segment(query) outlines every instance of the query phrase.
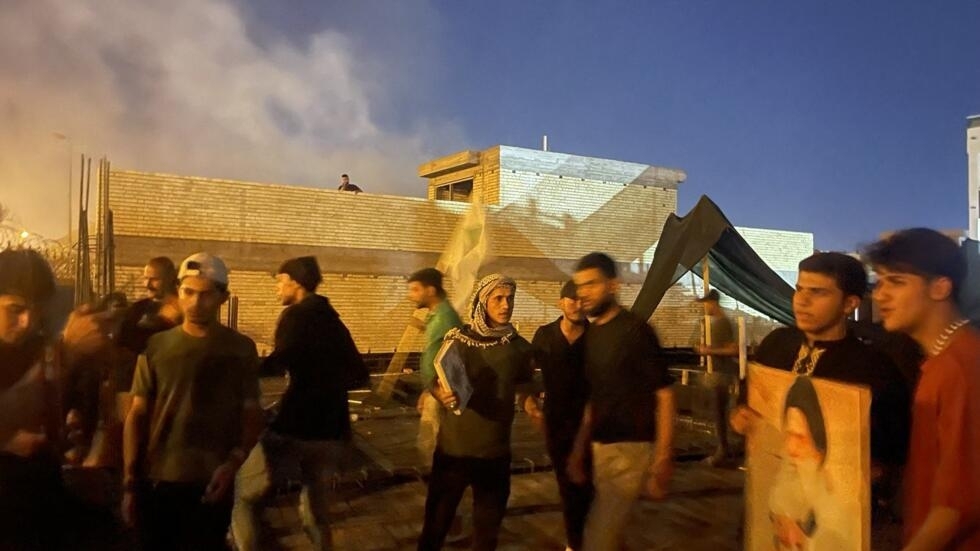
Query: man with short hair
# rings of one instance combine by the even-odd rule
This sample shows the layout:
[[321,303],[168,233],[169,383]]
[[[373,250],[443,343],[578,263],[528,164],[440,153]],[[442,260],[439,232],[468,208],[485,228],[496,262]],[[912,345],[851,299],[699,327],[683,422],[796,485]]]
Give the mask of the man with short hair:
[[886,330],[907,334],[917,342],[927,357],[920,370],[921,374],[914,397],[910,454],[905,476],[905,550],[980,550],[980,478],[976,470],[980,462],[980,342],[980,331],[972,327],[957,307],[958,293],[966,282],[966,262],[956,242],[939,233],[922,227],[898,232],[870,246],[864,253],[878,277],[873,296]]
[[703,305],[705,316],[710,319],[711,345],[699,345],[695,351],[700,355],[710,357],[712,363],[711,386],[714,394],[715,424],[717,443],[716,451],[704,461],[709,465],[716,466],[723,464],[731,454],[727,435],[728,421],[728,404],[730,397],[729,389],[739,376],[738,365],[735,359],[738,355],[738,346],[735,331],[732,323],[720,305],[720,295],[716,289],[712,289],[704,296],[696,301]]
[[258,358],[254,341],[219,323],[219,308],[228,298],[228,272],[223,260],[206,253],[196,253],[183,261],[178,273],[180,306],[184,317],[181,325],[152,336],[139,359],[132,389],[132,402],[124,426],[123,518],[138,528],[142,549],[224,549],[231,513],[235,474],[256,441],[262,426],[257,374]]
[[532,341],[535,351],[535,362],[542,372],[545,396],[543,412],[539,412],[533,402],[526,404],[532,416],[543,415],[547,448],[556,478],[562,505],[568,549],[581,551],[585,522],[593,492],[591,481],[576,483],[569,479],[567,466],[588,398],[588,389],[584,369],[585,354],[584,337],[588,323],[582,311],[574,281],[567,281],[561,288],[557,306],[562,315],[556,320],[538,328]]
[[278,415],[239,471],[236,482],[236,501],[233,513],[233,533],[239,549],[245,551],[269,548],[260,517],[269,495],[292,473],[298,473],[302,484],[301,506],[304,529],[317,549],[332,549],[332,538],[328,519],[331,476],[338,473],[352,437],[347,391],[362,386],[368,381],[368,371],[347,328],[327,298],[315,292],[323,279],[316,258],[309,256],[286,260],[275,275],[277,296],[284,307],[275,334],[275,350],[264,360],[262,373],[288,371],[290,378]]
[[356,194],[362,192],[362,189],[358,186],[354,184],[350,183],[350,180],[348,174],[341,174],[340,185],[338,186],[338,190],[343,191],[347,191],[352,192]]
[[674,403],[671,377],[668,373],[657,335],[651,326],[621,306],[617,299],[620,283],[615,262],[607,254],[595,252],[584,256],[577,264],[573,278],[582,307],[591,321],[585,336],[585,371],[589,389],[589,398],[569,461],[569,474],[572,481],[582,483],[586,481],[585,460],[590,445],[593,461],[593,479],[595,494],[586,522],[583,547],[587,551],[611,551],[619,548],[631,508],[643,491],[655,498],[664,498],[672,472]]
[[[150,259],[144,267],[143,274],[144,298],[133,303],[128,309],[124,318],[117,343],[135,355],[143,353],[149,338],[156,333],[172,328],[180,322],[180,314],[177,295],[178,281],[176,267],[168,257],[161,256]],[[131,372],[128,377],[131,384]],[[128,383],[125,388],[130,388]]]
[[429,312],[425,322],[424,346],[420,360],[420,373],[423,391],[418,400],[417,408],[421,414],[418,439],[418,446],[424,462],[430,465],[441,418],[444,410],[442,406],[428,390],[433,387],[436,376],[434,360],[442,345],[446,332],[461,327],[462,323],[456,311],[446,298],[446,293],[443,287],[443,274],[434,268],[425,268],[412,273],[408,280],[408,298],[417,309],[426,308]]
[[103,319],[82,309],[72,314],[60,340],[50,332],[52,323],[45,315],[55,294],[55,279],[49,264],[38,252],[28,249],[7,249],[0,252],[0,398],[0,549],[51,549],[64,542],[65,526],[53,527],[53,518],[71,522],[60,472],[62,401],[65,380],[77,358],[89,354],[105,345],[107,340]]
[[[755,359],[764,366],[791,371],[802,376],[812,376],[871,387],[872,397],[870,417],[873,511],[876,522],[888,522],[890,504],[907,451],[909,427],[909,392],[902,376],[887,356],[857,339],[848,329],[848,322],[867,290],[867,275],[860,261],[847,255],[834,252],[815,253],[799,263],[799,273],[792,305],[797,326],[775,329],[758,346]],[[755,413],[741,405],[731,416],[733,429],[740,434],[751,432],[755,421]]]
[[473,490],[473,550],[488,551],[495,549],[510,490],[510,439],[516,400],[523,404],[533,377],[531,345],[517,333],[510,321],[513,313],[516,281],[501,274],[490,274],[477,284],[471,305],[471,324],[447,332],[441,353],[460,358],[473,393],[462,409],[459,396],[436,381],[430,390],[433,394],[452,414],[445,415],[439,430],[425,505],[425,519],[418,545],[420,551],[441,550],[465,489],[470,485]]

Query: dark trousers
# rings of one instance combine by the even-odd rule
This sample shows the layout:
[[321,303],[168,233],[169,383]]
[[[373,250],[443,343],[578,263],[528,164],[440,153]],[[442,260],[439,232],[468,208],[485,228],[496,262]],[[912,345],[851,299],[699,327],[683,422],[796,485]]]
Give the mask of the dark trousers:
[[418,551],[435,551],[441,548],[453,522],[458,505],[466,488],[471,485],[473,492],[473,536],[472,549],[482,551],[496,549],[499,529],[505,512],[510,490],[510,456],[488,459],[447,456],[437,449],[434,455],[425,507],[425,519],[418,547]]
[[22,550],[26,551],[60,549],[64,543],[64,526],[68,510],[66,506],[67,495],[62,484],[58,461],[43,457],[26,459],[0,452],[0,549]]
[[138,498],[138,530],[142,551],[227,550],[226,538],[230,523],[232,504],[231,497],[218,504],[206,504],[201,501],[206,485],[193,483],[149,482],[140,491]]
[[[567,546],[576,551],[581,551],[586,518],[593,497],[594,489],[590,481],[583,485],[572,483],[567,474],[568,459],[574,442],[574,434],[570,435],[548,435],[548,451],[552,461],[560,496],[567,540]],[[591,462],[587,456],[586,467],[586,472],[591,474]]]

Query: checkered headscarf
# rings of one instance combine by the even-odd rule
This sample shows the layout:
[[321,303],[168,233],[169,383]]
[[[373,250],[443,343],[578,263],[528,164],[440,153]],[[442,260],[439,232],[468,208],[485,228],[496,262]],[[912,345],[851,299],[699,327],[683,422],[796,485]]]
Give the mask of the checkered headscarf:
[[471,317],[472,329],[481,336],[492,338],[503,338],[511,336],[515,331],[511,324],[499,327],[491,327],[487,312],[487,306],[491,293],[500,286],[511,287],[516,293],[516,283],[514,279],[500,274],[492,274],[483,278],[477,285],[471,303]]

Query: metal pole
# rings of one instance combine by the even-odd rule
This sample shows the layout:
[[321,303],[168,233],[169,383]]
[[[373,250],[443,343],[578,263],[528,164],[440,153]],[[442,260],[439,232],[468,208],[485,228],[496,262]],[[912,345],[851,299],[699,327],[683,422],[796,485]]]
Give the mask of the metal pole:
[[[710,289],[710,274],[708,256],[706,256],[702,261],[703,296],[706,296]],[[705,345],[709,348],[712,344],[711,333],[711,316],[706,313],[704,317],[705,339]],[[709,354],[706,358],[706,368],[708,373],[713,373],[713,359]]]
[[745,316],[738,316],[738,333],[739,367],[739,378],[744,380],[747,370],[747,345]]

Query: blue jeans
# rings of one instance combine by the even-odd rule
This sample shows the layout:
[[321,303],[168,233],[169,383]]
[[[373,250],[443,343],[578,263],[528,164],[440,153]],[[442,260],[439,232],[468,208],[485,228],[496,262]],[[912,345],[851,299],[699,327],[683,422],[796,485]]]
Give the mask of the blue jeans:
[[348,442],[331,440],[315,441],[302,440],[267,431],[240,468],[235,481],[235,503],[232,515],[232,533],[240,551],[262,550],[268,547],[260,512],[269,504],[269,498],[289,486],[291,481],[302,483],[300,511],[305,531],[317,549],[332,549],[332,543],[328,516],[330,495],[333,477],[340,471],[341,464],[349,449]]

